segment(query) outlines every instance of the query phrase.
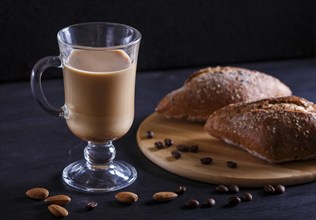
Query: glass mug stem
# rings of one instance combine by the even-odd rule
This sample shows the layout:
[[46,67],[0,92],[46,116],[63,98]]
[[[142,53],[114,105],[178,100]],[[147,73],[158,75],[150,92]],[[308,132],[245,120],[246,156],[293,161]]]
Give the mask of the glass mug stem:
[[116,152],[115,148],[112,143],[112,141],[108,141],[103,144],[97,144],[89,141],[88,144],[84,150],[84,158],[85,158],[87,162],[87,166],[92,169],[101,169],[105,166],[106,166],[115,158]]

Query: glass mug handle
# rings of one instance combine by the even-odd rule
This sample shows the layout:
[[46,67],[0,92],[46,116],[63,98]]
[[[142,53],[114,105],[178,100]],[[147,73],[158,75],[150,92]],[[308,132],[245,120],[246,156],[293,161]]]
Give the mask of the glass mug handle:
[[44,93],[42,88],[41,79],[42,75],[47,68],[54,67],[61,68],[61,61],[59,57],[57,56],[49,56],[43,58],[37,62],[34,66],[32,70],[31,79],[31,86],[32,92],[34,97],[41,107],[44,110],[48,113],[54,116],[61,117],[66,117],[66,111],[67,113],[65,106],[60,107],[56,107],[50,104],[47,99]]

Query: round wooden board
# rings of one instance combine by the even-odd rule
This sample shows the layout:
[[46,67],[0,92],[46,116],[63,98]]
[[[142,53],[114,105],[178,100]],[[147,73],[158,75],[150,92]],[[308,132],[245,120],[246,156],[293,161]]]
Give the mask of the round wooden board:
[[[190,179],[215,184],[237,184],[244,187],[261,187],[265,184],[270,184],[274,185],[278,184],[289,185],[293,185],[316,181],[316,165],[315,160],[311,161],[304,161],[292,162],[276,165],[263,161],[252,156],[236,147],[224,143],[207,134],[203,129],[203,124],[192,123],[178,120],[166,119],[154,112],[142,122],[137,131],[137,140],[140,149],[147,158],[159,166],[173,173]],[[197,153],[189,152],[182,153],[182,157],[176,161],[171,155],[171,151],[176,149],[178,144],[199,145],[199,150]],[[158,149],[153,144],[157,141],[164,141],[165,138],[170,138],[174,141],[174,145],[168,148]],[[200,158],[205,157],[213,157],[213,162],[209,165],[204,165],[200,163]],[[235,161],[239,166],[233,169],[226,166],[226,161]],[[145,136],[148,130],[154,131],[154,138],[151,139]]]

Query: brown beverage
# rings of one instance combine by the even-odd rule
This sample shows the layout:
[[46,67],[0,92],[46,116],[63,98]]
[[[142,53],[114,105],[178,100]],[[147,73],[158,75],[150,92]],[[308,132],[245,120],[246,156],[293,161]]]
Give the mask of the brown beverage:
[[128,55],[122,50],[96,50],[92,51],[86,50],[75,50],[71,52],[68,60],[64,66],[65,105],[66,105],[69,113],[69,117],[66,121],[69,128],[76,136],[84,140],[92,141],[98,143],[118,138],[124,135],[130,129],[134,116],[134,98],[136,67],[131,61]]

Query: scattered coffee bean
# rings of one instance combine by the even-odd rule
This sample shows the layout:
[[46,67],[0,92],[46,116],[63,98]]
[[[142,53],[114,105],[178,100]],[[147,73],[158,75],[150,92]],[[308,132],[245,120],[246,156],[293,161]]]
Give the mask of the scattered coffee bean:
[[229,191],[228,187],[227,187],[224,185],[218,185],[215,190],[217,191],[215,192],[223,193],[227,193]]
[[246,192],[242,195],[241,199],[242,201],[247,202],[251,201],[253,198],[252,194],[248,192]]
[[155,147],[158,149],[162,149],[164,146],[163,142],[159,141],[158,141],[154,143]]
[[176,147],[178,151],[184,152],[188,152],[189,150],[189,146],[188,145],[180,144],[181,145],[177,145],[177,147]]
[[275,193],[280,194],[284,193],[285,191],[285,187],[282,185],[277,185],[273,188],[275,188]]
[[199,206],[199,202],[197,200],[193,199],[186,201],[184,205],[187,209],[188,208],[193,209],[198,207]]
[[168,138],[167,137],[164,141],[165,145],[169,147],[173,145],[174,144],[173,140],[172,140]]
[[207,164],[205,165],[210,164],[211,164],[213,160],[213,158],[209,157],[204,157],[206,158],[201,158],[200,161],[202,164]]
[[239,192],[239,187],[236,185],[230,185],[228,188],[230,193],[235,194]]
[[191,145],[189,148],[190,153],[191,152],[195,152],[194,153],[198,152],[199,148],[199,146],[197,145]]
[[266,186],[265,184],[263,188],[265,193],[270,194],[274,194],[275,193],[275,189],[272,185],[266,184]]
[[185,186],[179,186],[178,190],[175,192],[179,195],[181,195],[187,190]]
[[150,130],[149,129],[146,133],[146,137],[151,139],[152,138],[154,137],[154,132]]
[[233,196],[229,198],[228,203],[229,205],[234,206],[240,203],[241,201],[241,199],[237,196]]
[[97,207],[98,203],[93,201],[91,202],[89,202],[85,207],[87,211],[90,211]]
[[227,167],[232,168],[237,168],[237,163],[233,161],[227,161],[226,163]]
[[182,158],[180,157],[182,156],[180,152],[176,150],[175,150],[171,152],[172,157],[176,159]]
[[213,207],[216,203],[216,202],[214,198],[208,198],[207,201],[202,204],[202,207],[206,207],[205,208],[209,207]]

